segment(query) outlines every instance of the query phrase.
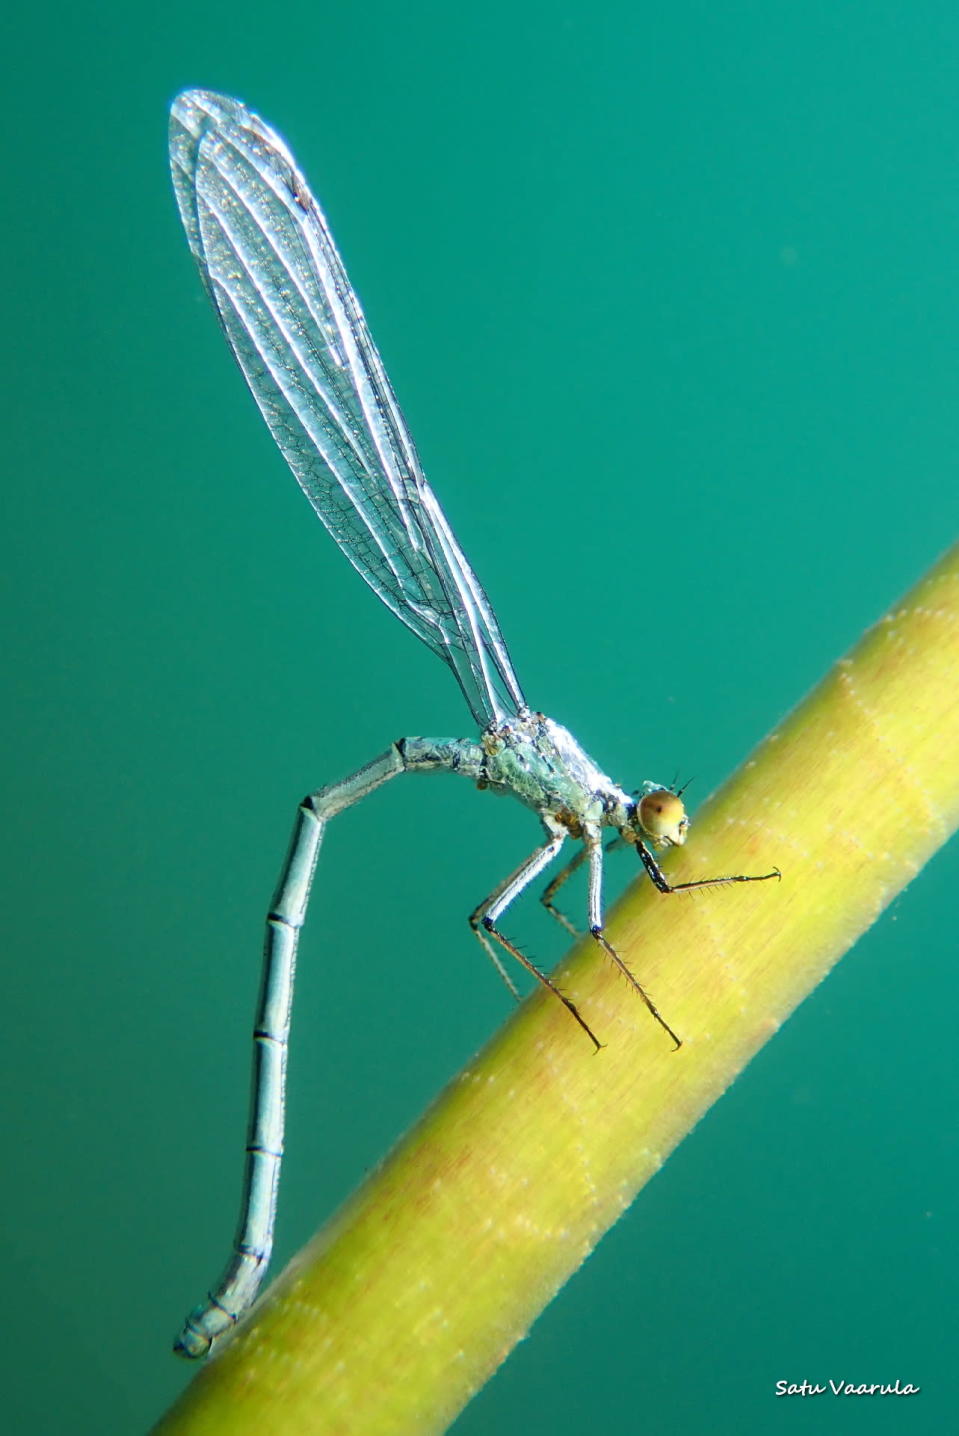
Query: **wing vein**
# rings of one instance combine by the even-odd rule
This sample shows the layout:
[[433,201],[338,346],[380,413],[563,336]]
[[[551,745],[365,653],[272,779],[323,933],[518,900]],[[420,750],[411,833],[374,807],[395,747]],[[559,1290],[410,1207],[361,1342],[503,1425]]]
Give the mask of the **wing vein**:
[[465,557],[422,470],[406,424],[323,215],[281,139],[241,103],[201,90],[179,95],[171,112],[171,165],[180,212],[195,259],[231,349],[276,442],[315,511],[354,567],[394,613],[451,668],[478,723],[497,721],[525,709],[525,701],[490,602]]

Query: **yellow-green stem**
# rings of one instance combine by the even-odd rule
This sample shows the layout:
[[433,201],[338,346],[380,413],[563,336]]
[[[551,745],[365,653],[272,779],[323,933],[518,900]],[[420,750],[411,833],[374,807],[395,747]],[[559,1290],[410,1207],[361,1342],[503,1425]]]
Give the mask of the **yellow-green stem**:
[[538,992],[454,1081],[379,1169],[283,1273],[253,1317],[208,1365],[157,1429],[164,1433],[309,1433],[389,1436],[443,1431],[686,1133],[801,1000],[952,832],[959,818],[959,547],[882,619],[697,815],[689,847],[670,855],[671,880],[782,868],[783,880],[663,897],[642,879],[611,914],[608,935],[685,1041],[678,1052],[592,942],[578,947],[560,970],[560,980],[606,1045],[597,1055],[558,1002]]

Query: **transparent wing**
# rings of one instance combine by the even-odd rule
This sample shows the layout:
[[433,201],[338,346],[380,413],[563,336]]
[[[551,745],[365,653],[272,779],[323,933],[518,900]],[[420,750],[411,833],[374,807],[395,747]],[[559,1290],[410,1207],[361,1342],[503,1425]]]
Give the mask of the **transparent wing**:
[[392,389],[323,216],[282,140],[240,102],[205,91],[188,91],[174,100],[170,126],[171,168],[181,216],[195,259],[225,334],[270,430],[310,503],[354,567],[394,613],[452,668],[477,722],[483,724],[523,709],[526,705],[490,603],[456,541],[422,469]]

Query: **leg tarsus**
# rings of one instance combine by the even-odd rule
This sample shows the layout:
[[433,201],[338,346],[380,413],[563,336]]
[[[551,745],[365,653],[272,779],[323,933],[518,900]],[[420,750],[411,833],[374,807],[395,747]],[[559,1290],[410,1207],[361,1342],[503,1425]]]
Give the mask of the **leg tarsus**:
[[574,1002],[561,991],[548,975],[544,972],[498,929],[490,917],[486,915],[481,918],[482,928],[520,963],[541,985],[559,999],[593,1043],[596,1050],[600,1050],[603,1046],[580,1013]]
[[639,982],[624,961],[608,941],[601,926],[593,926],[590,934],[642,999],[649,1012],[674,1042],[676,1051],[682,1046],[682,1040],[664,1019],[647,992]]

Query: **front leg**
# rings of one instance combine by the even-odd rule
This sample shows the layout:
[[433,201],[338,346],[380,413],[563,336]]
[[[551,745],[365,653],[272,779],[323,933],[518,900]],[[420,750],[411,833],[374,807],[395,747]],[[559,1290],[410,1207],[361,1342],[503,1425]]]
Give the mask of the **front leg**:
[[692,889],[737,882],[765,881],[774,878],[781,880],[781,871],[775,867],[771,872],[761,875],[730,875],[671,884],[667,880],[652,851],[641,838],[636,838],[635,845],[641,860],[650,878],[658,890],[665,894]]

